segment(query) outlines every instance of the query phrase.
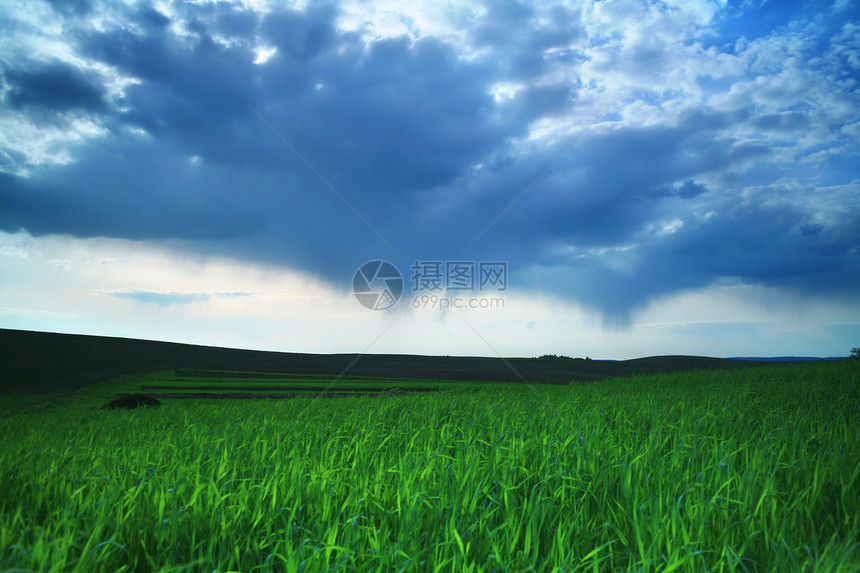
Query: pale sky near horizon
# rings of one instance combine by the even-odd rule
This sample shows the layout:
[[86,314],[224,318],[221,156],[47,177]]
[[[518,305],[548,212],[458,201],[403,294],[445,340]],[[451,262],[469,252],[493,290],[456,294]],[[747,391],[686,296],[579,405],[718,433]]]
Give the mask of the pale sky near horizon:
[[[105,335],[279,351],[529,356],[548,354],[614,359],[663,354],[730,356],[846,356],[860,341],[860,11],[856,2],[647,1],[589,2],[102,2],[95,0],[7,1],[0,5],[0,328]],[[370,260],[390,261],[402,274],[402,294],[394,280],[369,282],[371,295],[392,287],[399,302],[386,310],[368,310],[354,296],[356,270]],[[505,265],[504,283],[481,280],[480,264]],[[430,297],[441,297],[493,308],[437,308]],[[434,264],[442,270],[438,291],[415,287],[433,285]]]

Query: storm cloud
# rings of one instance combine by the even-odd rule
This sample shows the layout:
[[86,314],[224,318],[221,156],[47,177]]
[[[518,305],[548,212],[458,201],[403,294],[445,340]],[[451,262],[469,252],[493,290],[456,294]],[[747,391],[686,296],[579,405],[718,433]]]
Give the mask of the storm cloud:
[[[511,2],[478,4],[423,27],[404,16],[402,28],[385,31],[344,2],[262,11],[239,3],[99,6],[81,2],[53,2],[42,17],[59,29],[60,55],[32,46],[39,22],[10,12],[20,26],[2,42],[2,122],[8,128],[0,143],[0,229],[11,232],[181,241],[184,248],[301,269],[346,289],[363,261],[388,258],[405,273],[414,260],[507,260],[511,287],[551,294],[600,311],[609,326],[626,326],[632,313],[658,299],[725,280],[778,287],[807,296],[857,297],[860,292],[860,173],[855,166],[860,149],[860,99],[854,79],[860,72],[857,14],[822,5],[815,15],[787,6],[756,25],[757,14],[706,2],[672,9],[634,2],[622,10],[600,4],[569,7]],[[104,25],[91,24],[98,9]]]

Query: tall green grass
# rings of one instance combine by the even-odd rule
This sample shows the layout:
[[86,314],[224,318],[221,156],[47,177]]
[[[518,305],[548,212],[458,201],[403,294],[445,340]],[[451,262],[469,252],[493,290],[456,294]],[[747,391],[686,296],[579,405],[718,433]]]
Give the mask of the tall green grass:
[[0,571],[244,571],[852,571],[860,571],[860,469],[858,368],[844,362],[615,379],[586,386],[511,388],[470,394],[445,392],[398,398],[352,398],[309,401],[168,402],[161,408],[142,411],[101,411],[75,405],[0,419]]

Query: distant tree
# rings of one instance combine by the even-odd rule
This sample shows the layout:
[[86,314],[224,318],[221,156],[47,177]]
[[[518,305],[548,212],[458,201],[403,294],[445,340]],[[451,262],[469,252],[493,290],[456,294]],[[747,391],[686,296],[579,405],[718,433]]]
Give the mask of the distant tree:
[[850,358],[853,359],[860,359],[860,347],[855,347],[857,348],[852,348]]

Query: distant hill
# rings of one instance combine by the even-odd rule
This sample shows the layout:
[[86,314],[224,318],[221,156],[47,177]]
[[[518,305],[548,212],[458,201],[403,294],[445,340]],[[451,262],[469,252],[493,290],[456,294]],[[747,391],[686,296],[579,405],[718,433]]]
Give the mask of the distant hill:
[[142,369],[196,368],[238,371],[336,375],[346,372],[353,375],[395,378],[544,383],[566,384],[572,381],[590,382],[606,378],[634,374],[745,367],[756,363],[745,360],[684,356],[660,356],[613,362],[566,357],[544,358],[509,358],[504,361],[498,358],[367,354],[312,354],[243,350],[133,339],[0,329],[0,394],[34,394],[77,389],[90,384]]
[[733,357],[732,360],[741,360],[763,362],[788,362],[792,363],[796,362],[815,361],[835,361],[844,359],[848,357],[809,357],[787,356],[783,356],[779,357]]

